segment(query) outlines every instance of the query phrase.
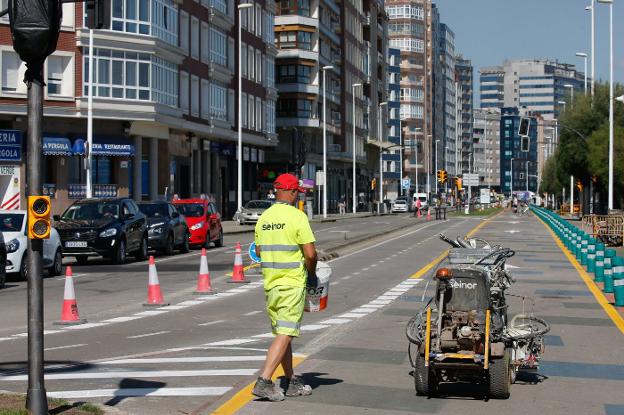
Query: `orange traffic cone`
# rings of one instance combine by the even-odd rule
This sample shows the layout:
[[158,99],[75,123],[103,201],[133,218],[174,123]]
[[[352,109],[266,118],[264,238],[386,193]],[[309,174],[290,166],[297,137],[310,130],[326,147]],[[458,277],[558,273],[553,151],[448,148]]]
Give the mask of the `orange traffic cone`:
[[421,212],[420,207],[417,207],[417,218],[419,218],[420,220],[421,216]]
[[53,324],[60,325],[72,325],[85,323],[87,320],[80,319],[77,304],[74,287],[71,267],[69,265],[66,269],[64,296],[61,314],[61,320]]
[[428,206],[427,215],[427,221],[430,221],[431,220],[431,216],[430,209]]
[[154,257],[150,255],[149,262],[149,269],[148,292],[147,303],[142,304],[145,306],[164,306],[169,304],[165,302],[161,290],[156,268]]
[[213,291],[211,285],[210,276],[206,254],[206,249],[202,248],[200,263],[200,268],[198,278],[197,288],[194,294],[199,295],[211,295],[216,293]]
[[237,242],[236,246],[235,257],[232,275],[232,279],[227,282],[231,283],[249,283],[250,281],[246,279],[244,273],[240,242]]

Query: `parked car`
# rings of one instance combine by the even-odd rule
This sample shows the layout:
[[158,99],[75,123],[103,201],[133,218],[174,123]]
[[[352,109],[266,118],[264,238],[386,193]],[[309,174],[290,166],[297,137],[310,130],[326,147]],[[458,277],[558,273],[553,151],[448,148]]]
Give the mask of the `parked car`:
[[148,236],[148,244],[149,248],[161,251],[167,255],[172,255],[176,248],[185,253],[189,251],[189,239],[190,233],[184,217],[173,204],[163,201],[154,201],[152,202],[143,202],[138,204],[140,211],[147,216]]
[[415,207],[418,200],[420,201],[420,207],[421,211],[423,210],[427,210],[429,206],[428,200],[427,193],[414,193],[413,198],[413,205],[415,209]]
[[242,224],[256,223],[263,212],[273,205],[273,200],[251,200],[244,205],[238,217],[239,223]]
[[[26,264],[27,258],[26,254],[28,241],[27,234],[27,212],[23,210],[4,210],[0,212],[0,228],[4,241],[1,245],[5,248],[6,256],[6,274],[17,274],[20,280],[27,280],[27,269]],[[59,234],[56,229],[51,228],[50,238],[43,241],[43,259],[42,264],[43,268],[48,269],[49,275],[54,276],[60,275],[62,271],[62,249]]]
[[75,257],[79,264],[85,264],[90,256],[101,256],[112,259],[114,263],[121,264],[126,262],[128,254],[133,254],[139,260],[146,260],[148,253],[148,234],[146,217],[139,209],[136,203],[130,198],[98,198],[94,199],[83,199],[75,202],[60,216],[55,216],[56,227],[60,236],[63,248],[63,256]]
[[221,222],[221,216],[214,204],[204,199],[178,199],[172,203],[185,218],[188,227],[190,231],[189,241],[191,246],[200,246],[209,247],[210,243],[214,242],[217,247],[223,246],[223,230]]
[[407,202],[403,199],[397,199],[393,201],[392,208],[392,212],[395,213],[404,212],[408,212],[408,206]]
[[4,288],[6,281],[6,264],[7,256],[5,243],[3,235],[3,232],[0,232],[0,288]]

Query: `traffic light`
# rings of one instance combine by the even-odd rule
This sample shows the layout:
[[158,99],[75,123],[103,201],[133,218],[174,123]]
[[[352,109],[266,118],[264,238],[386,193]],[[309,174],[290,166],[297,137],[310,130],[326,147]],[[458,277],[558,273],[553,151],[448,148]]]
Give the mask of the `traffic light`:
[[520,136],[529,136],[530,124],[530,119],[528,118],[522,117],[520,120],[519,128],[519,132],[518,132]]
[[47,196],[28,196],[28,239],[49,239],[51,230],[51,224],[50,219],[51,207],[50,198]]
[[529,152],[530,142],[530,140],[528,136],[521,136],[521,151],[524,152]]
[[462,190],[462,178],[458,177],[456,178],[455,179],[455,184],[458,192]]
[[91,29],[109,29],[110,27],[111,5],[110,7],[111,0],[88,0],[85,2],[87,19],[87,27]]
[[444,170],[438,170],[437,173],[438,182],[440,183],[444,183],[447,181],[448,177],[448,175],[446,171]]
[[371,190],[375,190],[376,186],[376,178],[373,178],[371,181]]

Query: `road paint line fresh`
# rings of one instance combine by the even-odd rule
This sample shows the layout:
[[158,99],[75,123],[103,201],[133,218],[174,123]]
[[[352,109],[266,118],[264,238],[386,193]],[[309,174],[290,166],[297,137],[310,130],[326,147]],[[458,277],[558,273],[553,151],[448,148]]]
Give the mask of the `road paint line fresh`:
[[208,343],[204,344],[207,346],[228,346],[239,345],[253,342],[257,341],[257,339],[251,338],[241,338],[237,339],[231,339],[227,340]]
[[261,310],[255,310],[257,311],[253,311],[243,314],[245,316],[250,316],[258,314],[262,312]]
[[[159,310],[149,310],[137,313],[133,316],[145,317],[143,316],[153,316],[167,313],[169,311],[165,310],[161,310],[163,309]],[[122,321],[130,321],[128,320],[119,320]],[[132,318],[130,319],[135,319],[133,318]]]
[[264,361],[267,357],[263,355],[257,355],[253,356],[217,356],[195,357],[171,358],[142,358],[124,359],[99,362],[98,365],[114,365],[137,364],[186,363],[198,363],[221,362],[235,362],[258,361]]
[[582,267],[576,259],[556,236],[555,234],[542,219],[538,217],[538,219],[548,231],[554,241],[577,271],[586,285],[597,301],[622,334],[624,334],[624,319],[616,309],[611,305],[598,286],[597,286],[589,275]]
[[86,344],[75,344],[73,345],[59,346],[57,347],[45,348],[44,351],[48,351],[64,349],[81,347],[86,346],[88,345]]
[[12,337],[15,338],[19,338],[28,337],[28,333],[26,332],[27,333],[23,333],[13,334]]
[[[255,382],[249,384],[238,392],[231,398],[212,413],[214,415],[231,415],[237,412],[253,399],[253,395],[251,393]],[[299,355],[293,355],[293,367],[296,367],[304,361],[306,357]],[[280,364],[273,377],[273,381],[279,377],[285,375]],[[197,408],[196,412],[205,408]]]
[[387,305],[391,303],[393,301],[391,300],[374,300],[369,303],[369,304],[374,305]]
[[315,331],[327,328],[329,327],[329,325],[315,324],[307,324],[309,325],[305,325],[301,326],[301,331]]
[[365,316],[365,314],[355,313],[348,312],[339,316],[339,318],[360,318]]
[[215,320],[217,321],[213,321],[205,323],[198,324],[198,326],[209,326],[222,323],[226,321],[227,320]]
[[98,323],[88,323],[80,325],[72,326],[68,326],[64,329],[66,330],[78,330],[105,326],[109,324],[104,322],[100,322]]
[[70,391],[61,391],[55,392],[47,391],[47,396],[52,398],[69,399],[94,398],[101,397],[135,397],[158,396],[162,397],[185,396],[221,396],[229,391],[232,387],[191,387],[187,388],[133,388],[111,389],[80,390]]
[[[203,376],[207,377],[214,376],[250,376],[256,373],[259,369],[210,369],[206,370],[171,370],[149,371],[129,371],[109,372],[55,373],[44,373],[45,380],[60,380],[91,379],[144,378],[177,377],[190,377]],[[0,376],[0,381],[24,381],[28,380],[28,375],[12,375],[8,376]]]
[[322,324],[336,325],[348,323],[352,321],[351,319],[339,318],[333,318],[319,322]]
[[351,313],[358,313],[367,314],[372,312],[375,310],[364,308],[365,307],[361,307],[348,311]]
[[126,338],[130,339],[134,339],[147,337],[154,336],[162,334],[167,334],[171,332],[169,331],[158,331],[160,332],[155,332],[138,335],[133,336],[129,336]]
[[45,335],[54,334],[62,332],[62,330],[44,330],[43,334]]
[[110,319],[104,320],[101,322],[108,323],[117,323],[130,321],[142,318],[142,316],[138,315],[133,315],[135,316],[130,316],[118,317]]

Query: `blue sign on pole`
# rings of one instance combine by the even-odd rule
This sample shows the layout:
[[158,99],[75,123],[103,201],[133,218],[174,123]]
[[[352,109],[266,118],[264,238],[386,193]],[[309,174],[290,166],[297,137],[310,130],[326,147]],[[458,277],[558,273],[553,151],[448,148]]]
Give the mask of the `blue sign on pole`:
[[257,263],[260,263],[261,261],[260,256],[259,258],[256,254],[256,246],[255,242],[252,242],[249,247],[249,249],[248,253],[251,260]]
[[22,132],[18,130],[0,130],[0,161],[21,161],[22,157]]
[[411,181],[408,177],[407,179],[402,179],[402,188],[405,189],[409,189],[410,187]]

